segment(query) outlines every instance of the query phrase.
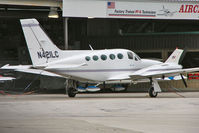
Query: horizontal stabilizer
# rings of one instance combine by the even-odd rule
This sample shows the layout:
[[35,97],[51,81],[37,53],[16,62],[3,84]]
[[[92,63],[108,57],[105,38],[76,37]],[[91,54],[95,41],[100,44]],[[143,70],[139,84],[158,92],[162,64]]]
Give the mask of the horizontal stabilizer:
[[17,78],[11,77],[4,77],[0,76],[0,81],[8,81],[16,79]]
[[11,66],[8,64],[5,65],[0,68],[1,69],[7,70],[5,69],[10,70],[24,69],[28,69],[32,67],[32,65],[14,65],[12,66],[11,64]]
[[[53,73],[42,70],[36,69],[17,69],[19,70],[15,70],[15,71],[27,73],[36,74],[45,76],[58,77],[63,77],[63,76]],[[64,76],[64,78],[65,78],[65,77]]]
[[28,73],[33,74],[37,74],[46,76],[59,77],[63,77],[61,76],[60,75],[49,72],[43,70],[35,69],[31,69],[33,68],[32,65],[14,65],[12,66],[11,64],[11,66],[8,64],[5,65],[0,68],[0,69],[5,70],[13,70],[14,71]]

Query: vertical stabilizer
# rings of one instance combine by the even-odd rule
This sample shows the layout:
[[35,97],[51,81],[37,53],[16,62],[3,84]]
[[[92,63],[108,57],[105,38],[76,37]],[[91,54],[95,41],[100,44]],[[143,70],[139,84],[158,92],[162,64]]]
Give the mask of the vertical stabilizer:
[[41,66],[49,62],[55,61],[56,60],[60,58],[60,56],[61,50],[56,47],[58,46],[54,45],[54,44],[46,34],[40,26],[38,21],[35,19],[22,19],[20,20],[23,31],[28,48],[31,58],[34,67],[35,66]]
[[183,50],[181,49],[176,49],[165,62],[166,63],[174,63],[178,64],[183,52]]

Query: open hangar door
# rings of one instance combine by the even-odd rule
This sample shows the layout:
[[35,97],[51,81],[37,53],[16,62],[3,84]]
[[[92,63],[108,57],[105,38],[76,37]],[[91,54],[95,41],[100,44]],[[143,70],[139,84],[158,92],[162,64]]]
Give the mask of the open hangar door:
[[[53,41],[58,45],[58,47],[62,48],[64,47],[64,43],[63,18],[60,17],[56,19],[48,18],[49,11],[50,11],[49,7],[22,6],[4,5],[0,5],[0,34],[1,38],[0,40],[1,46],[0,44],[1,49],[0,56],[0,64],[4,64],[8,63],[15,64],[29,64],[31,63],[29,55],[23,33],[20,22],[20,19],[29,18],[34,18],[38,19],[38,20],[44,29],[48,34]],[[59,10],[59,14],[61,15],[61,13]]]
[[[53,41],[59,48],[64,49],[64,28],[63,19],[61,16],[62,12],[60,8],[57,8],[57,12],[60,18],[49,18],[48,15],[51,10],[49,6],[41,6],[9,5],[5,5],[1,4],[0,7],[0,64],[1,66],[6,64],[15,65],[20,65],[18,64],[27,65],[32,64],[27,48],[26,43],[20,23],[20,19],[29,18],[36,18],[40,23],[42,27]],[[44,76],[39,76],[34,74],[30,74],[18,72],[8,71],[5,73],[1,71],[2,76],[4,74],[16,77],[16,79],[11,87],[2,85],[0,87],[1,89],[18,90],[23,90],[30,85],[29,89],[47,88],[48,89],[60,89],[65,87],[64,83],[66,79],[55,78],[51,78]]]
[[[187,49],[187,54],[182,63],[185,68],[192,67],[198,67],[199,65],[197,56],[199,53],[199,24],[198,20],[199,18],[198,13],[199,11],[198,6],[199,2],[194,1],[155,1],[151,0],[151,1],[142,0],[138,2],[136,1],[113,1],[109,2],[105,1],[98,1],[92,2],[88,0],[82,1],[84,2],[78,1],[66,0],[63,7],[63,16],[68,19],[69,29],[69,44],[72,49],[89,49],[89,43],[95,49],[124,48],[132,50],[142,57],[145,58],[156,58],[165,61],[173,50],[177,48]],[[194,90],[199,88],[198,80],[188,80],[189,89],[186,89],[183,85],[182,81],[173,82],[172,85],[179,88],[183,88],[185,90]],[[148,88],[147,85],[135,85],[131,88]],[[165,88],[169,88],[168,83],[160,83]],[[74,22],[79,23],[79,25],[74,26]],[[190,57],[194,57],[192,62],[190,61]]]

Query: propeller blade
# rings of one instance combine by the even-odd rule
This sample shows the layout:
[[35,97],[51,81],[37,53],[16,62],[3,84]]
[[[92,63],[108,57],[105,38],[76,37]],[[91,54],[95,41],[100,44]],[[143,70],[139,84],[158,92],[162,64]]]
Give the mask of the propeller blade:
[[180,75],[185,86],[187,89],[187,84],[182,74],[180,74]]

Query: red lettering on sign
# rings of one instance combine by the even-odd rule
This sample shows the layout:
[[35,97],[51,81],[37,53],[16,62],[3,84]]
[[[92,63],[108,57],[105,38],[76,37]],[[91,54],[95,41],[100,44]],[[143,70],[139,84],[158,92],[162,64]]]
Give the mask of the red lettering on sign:
[[188,9],[189,5],[186,5],[185,10],[184,12],[187,13],[188,11]]
[[179,13],[183,13],[184,11],[184,5],[181,5],[181,7],[179,11]]
[[179,12],[180,13],[199,13],[199,5],[183,5],[185,4],[181,5]]
[[193,12],[196,13],[197,13],[198,9],[198,5],[195,5],[193,9]]
[[193,5],[189,5],[188,13],[192,13]]

